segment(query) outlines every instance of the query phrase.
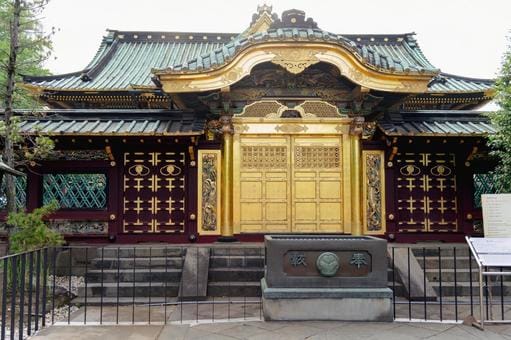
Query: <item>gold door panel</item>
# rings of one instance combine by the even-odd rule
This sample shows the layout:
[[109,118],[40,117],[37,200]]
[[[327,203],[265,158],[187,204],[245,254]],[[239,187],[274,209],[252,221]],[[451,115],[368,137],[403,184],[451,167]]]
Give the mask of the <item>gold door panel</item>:
[[290,163],[289,152],[289,137],[265,138],[259,137],[257,138],[244,138],[241,145],[240,198],[240,223],[244,232],[267,232],[274,231],[283,232],[290,231],[290,208],[287,202],[290,191],[288,167]]
[[343,232],[342,143],[342,136],[334,137],[300,137],[283,135],[275,136],[260,136],[242,136],[239,141],[239,170],[236,174],[236,180],[239,184],[235,205],[239,219],[240,232]]
[[293,232],[343,232],[342,199],[342,141],[340,137],[292,137],[292,163],[291,167],[292,177],[292,195],[291,199],[293,224]]

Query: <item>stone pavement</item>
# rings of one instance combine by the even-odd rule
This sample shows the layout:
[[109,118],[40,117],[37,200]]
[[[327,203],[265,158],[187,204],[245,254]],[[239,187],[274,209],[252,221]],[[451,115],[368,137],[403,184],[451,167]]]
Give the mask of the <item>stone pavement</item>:
[[68,339],[139,340],[166,339],[255,339],[271,340],[276,339],[308,339],[312,340],[349,339],[401,340],[410,339],[458,339],[462,340],[481,339],[504,339],[511,340],[511,325],[495,325],[487,326],[484,332],[472,327],[456,324],[420,323],[366,323],[317,321],[287,322],[241,321],[243,322],[225,322],[194,324],[174,324],[163,326],[140,326],[136,325],[116,326],[53,326],[43,330],[32,338],[37,339],[57,340]]

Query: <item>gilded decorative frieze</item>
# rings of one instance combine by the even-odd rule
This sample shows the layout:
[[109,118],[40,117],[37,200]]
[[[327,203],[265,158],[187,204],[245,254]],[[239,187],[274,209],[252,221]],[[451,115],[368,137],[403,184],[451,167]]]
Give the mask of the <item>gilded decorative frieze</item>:
[[306,125],[296,124],[281,124],[283,125],[278,125],[275,127],[275,131],[285,133],[296,133],[305,132],[309,129]]
[[270,61],[273,63],[281,66],[289,72],[293,74],[298,74],[302,72],[307,68],[312,65],[317,63],[320,61],[315,55],[320,52],[314,50],[285,48],[279,50],[273,51],[275,57]]
[[220,187],[219,183],[221,176],[220,172],[221,154],[221,150],[199,150],[199,170],[198,220],[198,230],[200,234],[220,234]]
[[384,233],[386,229],[385,220],[385,202],[384,198],[385,192],[384,187],[384,152],[380,150],[372,151],[364,150],[362,160],[363,186],[363,223],[366,234],[379,234]]

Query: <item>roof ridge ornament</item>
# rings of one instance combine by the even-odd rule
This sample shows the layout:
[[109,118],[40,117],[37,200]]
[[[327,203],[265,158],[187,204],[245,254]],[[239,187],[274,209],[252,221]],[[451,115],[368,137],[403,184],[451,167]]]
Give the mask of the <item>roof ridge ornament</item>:
[[252,35],[256,33],[260,33],[265,32],[268,30],[275,20],[279,19],[278,18],[277,14],[272,12],[272,6],[264,4],[262,5],[258,5],[257,9],[257,13],[253,14],[251,23],[249,27],[245,31],[240,34],[240,37],[247,37]]
[[304,11],[296,9],[291,9],[283,12],[280,19],[278,18],[274,21],[270,27],[270,29],[287,28],[299,28],[318,29],[317,23],[311,18],[306,18],[306,15]]

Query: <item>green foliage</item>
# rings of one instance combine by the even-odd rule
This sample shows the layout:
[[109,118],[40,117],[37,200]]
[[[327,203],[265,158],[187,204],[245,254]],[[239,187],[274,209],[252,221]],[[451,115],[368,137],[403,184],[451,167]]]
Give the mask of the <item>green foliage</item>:
[[[23,1],[20,20],[19,35],[19,48],[17,56],[16,69],[16,83],[22,82],[21,75],[46,75],[50,74],[43,64],[51,55],[52,47],[51,36],[53,32],[49,34],[44,31],[41,24],[41,13],[48,1],[34,0]],[[11,22],[13,13],[13,0],[0,0],[0,109],[4,103],[5,92],[6,90],[7,73],[5,68],[8,62],[10,47],[10,35],[9,26]],[[14,90],[13,105],[14,108],[34,109],[39,108],[40,104],[29,94],[27,90],[17,85]]]
[[9,240],[9,248],[11,253],[16,253],[33,250],[48,246],[55,246],[63,244],[63,236],[49,228],[43,219],[59,208],[58,204],[55,200],[51,203],[36,209],[29,213],[23,212],[9,213],[7,220],[7,224],[13,226],[14,230],[11,234]]
[[20,131],[21,116],[13,116],[10,120],[10,129],[7,129],[5,120],[0,120],[0,137],[5,138],[10,138],[13,144],[17,146],[17,162],[18,164],[23,161],[32,161],[42,159],[49,155],[53,150],[55,145],[53,140],[50,138],[41,134],[37,127],[34,128],[34,133],[29,135],[23,135]]
[[501,109],[497,112],[490,114],[492,122],[498,129],[498,133],[490,137],[490,145],[492,148],[492,155],[498,157],[499,163],[495,171],[495,178],[503,189],[503,192],[511,192],[511,45],[509,45],[508,50],[504,55],[499,77],[496,81],[496,100]]

